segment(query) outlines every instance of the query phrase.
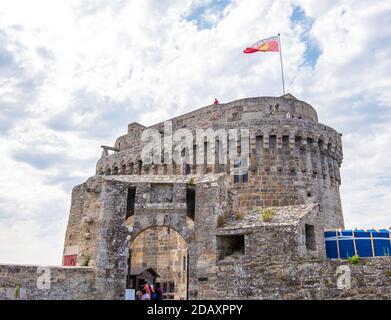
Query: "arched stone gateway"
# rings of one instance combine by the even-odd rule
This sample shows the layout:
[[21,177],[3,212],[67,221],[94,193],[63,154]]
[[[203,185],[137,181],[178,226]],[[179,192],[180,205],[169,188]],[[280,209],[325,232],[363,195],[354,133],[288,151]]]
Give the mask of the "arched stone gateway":
[[229,215],[228,209],[230,204],[228,197],[226,174],[211,174],[207,175],[192,176],[191,184],[188,177],[165,176],[158,179],[154,176],[147,175],[137,176],[130,175],[104,176],[95,176],[83,184],[74,188],[71,209],[65,243],[65,254],[77,255],[76,265],[81,265],[88,260],[88,265],[97,269],[97,284],[101,289],[101,297],[109,299],[123,299],[128,271],[129,248],[131,244],[143,231],[157,227],[165,227],[175,229],[187,244],[189,256],[188,261],[188,298],[196,298],[198,294],[198,278],[205,282],[211,272],[214,276],[217,256],[216,234],[218,215]]
[[[163,226],[153,226],[142,230],[131,241],[129,253],[127,282],[126,287],[139,289],[146,279],[151,284],[155,285],[159,282],[163,290],[165,300],[170,299],[180,300],[188,298],[188,277],[189,255],[189,247],[187,242],[180,233],[171,227]],[[152,269],[152,273],[147,271]]]
[[[162,231],[157,233],[158,239],[144,239],[144,245],[138,245],[137,250],[144,256],[149,256],[144,267],[152,267],[159,275],[158,281],[162,283],[165,294],[165,299],[175,299],[188,298],[190,289],[189,279],[190,275],[190,270],[194,264],[193,261],[196,248],[194,238],[194,221],[187,215],[175,213],[157,213],[150,215],[145,214],[136,214],[129,217],[125,223],[128,228],[130,239],[128,262],[127,287],[138,288],[138,283],[134,281],[129,281],[129,275],[133,275],[135,272],[134,268],[139,269],[144,266],[134,262],[134,249],[133,245],[138,238],[147,232],[147,237],[151,235],[148,231]],[[173,237],[165,235],[164,230],[172,230],[174,234],[178,235],[176,243],[172,243]],[[185,273],[184,278],[173,275],[174,272]],[[153,254],[146,253],[152,248],[156,248],[157,252]],[[171,272],[161,270],[166,268],[175,269]],[[163,184],[159,184],[161,191],[164,191]],[[184,249],[184,243],[186,247],[186,254],[181,253]],[[183,264],[185,264],[185,270],[183,270]],[[156,260],[151,262],[151,258]],[[172,258],[176,255],[176,259]],[[185,260],[183,263],[183,256]]]

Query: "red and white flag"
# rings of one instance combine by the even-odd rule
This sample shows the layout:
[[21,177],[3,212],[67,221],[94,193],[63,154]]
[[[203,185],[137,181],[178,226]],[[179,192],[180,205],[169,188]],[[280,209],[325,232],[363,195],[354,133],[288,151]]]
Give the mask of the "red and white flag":
[[243,52],[247,54],[258,52],[267,52],[265,51],[279,52],[280,50],[279,45],[278,36],[274,36],[266,39],[261,40],[257,42],[250,47],[246,48]]

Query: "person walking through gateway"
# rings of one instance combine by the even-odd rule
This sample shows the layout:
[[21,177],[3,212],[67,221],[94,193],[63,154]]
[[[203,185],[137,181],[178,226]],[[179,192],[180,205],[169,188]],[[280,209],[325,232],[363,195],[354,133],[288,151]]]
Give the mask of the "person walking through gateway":
[[151,287],[148,283],[148,282],[146,279],[144,283],[144,288],[143,288],[149,296],[150,298],[152,293]]
[[163,288],[161,286],[160,282],[157,282],[156,284],[155,293],[157,293],[157,300],[163,300]]
[[141,299],[142,300],[150,300],[150,296],[146,291],[144,288],[142,291],[143,295]]
[[151,300],[158,300],[158,292],[156,288],[155,287],[152,291],[151,298]]
[[143,287],[144,286],[140,286],[139,290],[136,292],[136,300],[142,300],[143,292],[142,293]]

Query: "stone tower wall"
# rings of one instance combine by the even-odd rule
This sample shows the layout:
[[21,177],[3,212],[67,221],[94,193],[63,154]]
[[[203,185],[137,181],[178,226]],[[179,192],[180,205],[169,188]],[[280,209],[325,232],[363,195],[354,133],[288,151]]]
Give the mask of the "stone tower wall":
[[[235,183],[232,175],[232,188],[237,198],[237,210],[246,210],[254,207],[281,206],[319,202],[323,213],[324,228],[344,227],[339,188],[341,182],[340,171],[343,156],[342,151],[341,135],[333,129],[318,122],[316,111],[308,104],[288,96],[279,98],[262,97],[239,100],[225,104],[208,106],[181,116],[171,119],[173,132],[184,127],[195,133],[196,128],[226,129],[247,128],[250,133],[250,157],[248,182]],[[200,165],[192,164],[185,170],[184,164],[166,165],[158,164],[144,165],[141,160],[141,151],[144,145],[140,139],[142,126],[136,123],[130,125],[128,134],[119,138],[114,145],[120,150],[112,155],[102,157],[97,164],[97,174],[104,175],[128,174],[151,175],[174,175],[230,172],[233,164],[220,165],[216,164]],[[165,127],[163,122],[150,127],[163,132]],[[293,117],[286,118],[288,113]]]

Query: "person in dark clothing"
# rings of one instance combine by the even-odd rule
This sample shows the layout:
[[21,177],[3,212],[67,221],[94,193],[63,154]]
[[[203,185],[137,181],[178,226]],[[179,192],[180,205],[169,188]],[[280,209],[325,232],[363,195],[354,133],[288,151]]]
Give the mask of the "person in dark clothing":
[[163,290],[161,286],[160,282],[157,282],[155,286],[155,290],[157,293],[157,300],[163,300]]

